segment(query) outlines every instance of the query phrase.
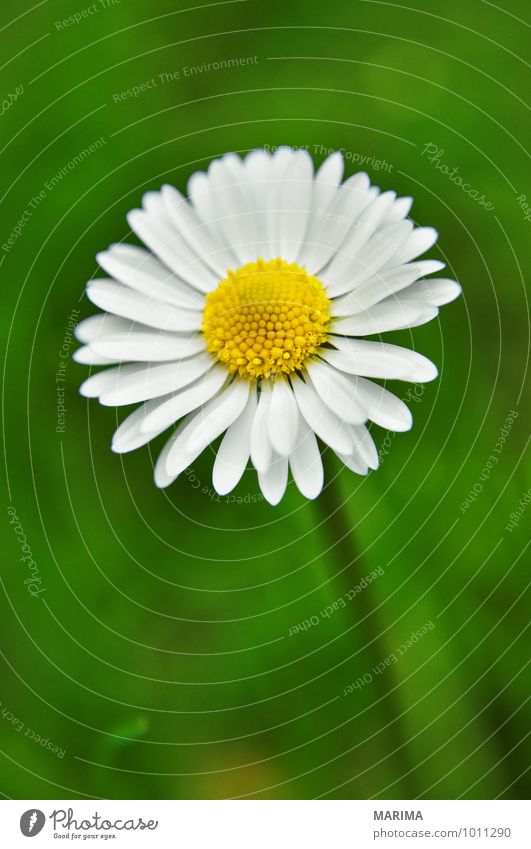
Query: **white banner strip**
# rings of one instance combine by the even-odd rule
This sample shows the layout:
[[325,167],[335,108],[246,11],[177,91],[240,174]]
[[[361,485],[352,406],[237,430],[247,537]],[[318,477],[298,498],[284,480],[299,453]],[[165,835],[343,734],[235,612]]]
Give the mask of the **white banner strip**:
[[[181,847],[189,849],[321,849],[328,847],[431,847],[464,847],[481,846],[493,849],[530,849],[531,831],[527,803],[523,801],[336,801],[160,801],[156,800],[112,801],[9,801],[0,802],[0,845],[4,847],[67,845],[111,845],[119,847]],[[28,844],[28,839],[34,838],[36,844]]]

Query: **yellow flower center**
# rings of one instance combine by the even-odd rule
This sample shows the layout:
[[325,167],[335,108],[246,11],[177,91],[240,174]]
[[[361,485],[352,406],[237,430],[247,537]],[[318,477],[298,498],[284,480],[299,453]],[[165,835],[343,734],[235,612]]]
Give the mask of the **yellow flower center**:
[[300,370],[327,339],[327,331],[330,321],[330,301],[320,280],[310,275],[300,266],[277,259],[266,262],[260,259],[255,263],[248,263],[235,272],[230,270],[214,291],[207,295],[202,327],[208,350],[232,372],[251,380]]

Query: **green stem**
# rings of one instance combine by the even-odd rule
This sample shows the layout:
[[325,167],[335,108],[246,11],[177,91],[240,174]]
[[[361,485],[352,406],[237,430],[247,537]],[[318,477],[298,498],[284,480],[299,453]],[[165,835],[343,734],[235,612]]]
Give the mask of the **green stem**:
[[[319,509],[324,530],[330,541],[330,554],[335,557],[341,567],[337,578],[342,584],[345,592],[360,583],[361,579],[372,571],[370,567],[365,565],[357,543],[340,485],[340,476],[330,458],[330,452],[325,453],[325,488],[314,505]],[[389,667],[384,675],[374,675],[370,685],[374,692],[374,701],[383,719],[382,728],[389,739],[389,751],[395,765],[397,777],[408,774],[401,783],[406,789],[405,798],[417,798],[417,784],[408,748],[401,718],[402,709],[392,690],[397,682],[396,671]],[[377,607],[373,586],[369,583],[347,606],[355,626],[359,631],[361,643],[366,647],[366,655],[371,655],[370,668],[374,668],[390,654],[389,648],[383,635],[385,624]],[[360,675],[367,670],[365,666]]]

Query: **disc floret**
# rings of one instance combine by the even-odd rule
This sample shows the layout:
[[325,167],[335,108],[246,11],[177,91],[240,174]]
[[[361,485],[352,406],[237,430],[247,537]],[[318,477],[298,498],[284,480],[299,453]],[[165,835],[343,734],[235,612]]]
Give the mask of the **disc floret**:
[[252,380],[300,371],[326,341],[330,320],[330,301],[325,292],[322,282],[294,263],[288,263],[279,258],[271,261],[260,260],[244,265],[236,271],[230,270],[214,291],[206,296],[202,327],[208,350],[233,373]]

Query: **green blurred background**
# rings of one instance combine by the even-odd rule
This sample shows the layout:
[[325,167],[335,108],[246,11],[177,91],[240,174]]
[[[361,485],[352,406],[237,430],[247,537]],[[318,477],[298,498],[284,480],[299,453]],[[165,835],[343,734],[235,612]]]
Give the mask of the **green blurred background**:
[[[528,349],[528,316],[523,277],[531,221],[526,220],[528,113],[526,103],[527,2],[510,0],[500,8],[485,2],[317,2],[310,0],[200,4],[103,0],[23,3],[2,6],[2,270],[4,301],[1,318],[7,352],[3,374],[4,492],[0,699],[1,793],[13,798],[457,798],[526,797],[528,617],[526,554],[530,513],[520,514],[530,482],[522,456],[527,437],[524,384]],[[307,145],[318,164],[328,148],[347,151],[347,175],[363,166],[377,185],[414,197],[413,219],[439,228],[437,255],[463,285],[464,295],[428,326],[386,337],[420,350],[440,365],[440,379],[410,393],[415,428],[394,438],[374,428],[384,463],[365,480],[327,460],[332,483],[315,503],[306,503],[291,484],[279,508],[261,501],[254,472],[248,472],[235,493],[242,503],[212,498],[210,449],[166,492],[152,485],[152,464],[165,438],[122,459],[108,450],[118,414],[77,395],[88,369],[69,361],[66,372],[64,433],[58,433],[57,379],[69,317],[95,312],[83,296],[84,282],[96,274],[95,253],[114,241],[133,241],[124,218],[145,192],[169,181],[184,191],[189,175],[223,152],[276,144]],[[319,613],[375,569],[382,574],[329,618]],[[21,528],[39,572],[38,596],[27,591],[29,570],[14,527]],[[441,163],[458,170],[477,197],[465,193],[423,151],[435,144]],[[237,66],[188,74],[186,69],[233,58],[247,60]],[[408,637],[433,622],[404,654],[392,660]],[[95,150],[71,170],[67,163],[100,138]],[[119,94],[154,78],[156,82],[134,97]],[[290,627],[317,618],[318,623],[289,637]],[[12,245],[4,245],[21,218],[25,221]]]

